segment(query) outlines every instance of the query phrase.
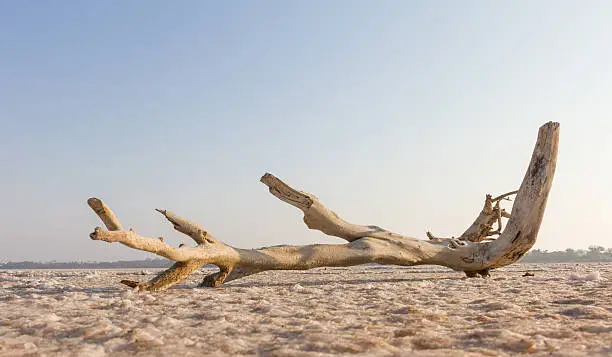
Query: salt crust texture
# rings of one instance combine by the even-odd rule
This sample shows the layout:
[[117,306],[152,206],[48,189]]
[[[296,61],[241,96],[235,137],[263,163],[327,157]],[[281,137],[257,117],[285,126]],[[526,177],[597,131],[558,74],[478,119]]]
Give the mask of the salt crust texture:
[[[518,264],[494,272],[490,279],[465,279],[463,274],[439,267],[394,267],[373,265],[348,268],[323,268],[302,272],[267,272],[230,283],[219,288],[199,288],[193,287],[210,269],[193,274],[186,283],[163,293],[138,293],[117,283],[122,279],[149,280],[154,273],[135,270],[75,271],[0,271],[0,356],[242,356],[325,356],[336,355],[359,356],[500,356],[526,354],[533,356],[612,356],[612,264],[558,264],[538,265]],[[533,272],[536,276],[522,277],[525,271]]]

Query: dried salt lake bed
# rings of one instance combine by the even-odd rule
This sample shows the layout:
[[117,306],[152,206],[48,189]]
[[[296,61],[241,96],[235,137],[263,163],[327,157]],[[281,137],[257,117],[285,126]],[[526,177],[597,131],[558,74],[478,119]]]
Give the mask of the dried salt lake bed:
[[[118,283],[122,279],[147,280],[156,272],[135,270],[63,271],[0,271],[0,356],[200,356],[204,355],[309,356],[347,355],[358,356],[498,356],[524,354],[535,356],[612,356],[612,264],[519,264],[494,271],[490,279],[465,279],[463,274],[439,267],[424,266],[416,267],[364,266],[348,268],[324,268],[301,272],[267,272],[229,283],[219,288],[195,288],[196,284],[209,269],[196,273],[182,285],[163,293],[138,293]],[[533,272],[536,276],[522,277],[525,271]]]

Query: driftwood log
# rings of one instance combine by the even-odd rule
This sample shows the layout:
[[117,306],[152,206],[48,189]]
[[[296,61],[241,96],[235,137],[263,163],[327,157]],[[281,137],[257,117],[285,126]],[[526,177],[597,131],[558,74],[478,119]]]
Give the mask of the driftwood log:
[[[534,244],[541,224],[555,169],[558,149],[559,123],[549,122],[540,128],[530,164],[519,189],[496,197],[487,194],[483,208],[472,225],[459,237],[439,238],[427,231],[429,240],[422,240],[401,235],[373,225],[357,225],[343,220],[335,213],[324,206],[314,195],[296,190],[267,172],[261,180],[277,198],[304,211],[304,221],[308,227],[347,240],[347,244],[322,244],[299,246],[277,246],[258,249],[245,249],[235,248],[223,243],[197,224],[182,218],[167,210],[157,210],[171,222],[176,230],[189,236],[195,241],[196,245],[175,247],[164,242],[163,238],[149,238],[141,236],[133,230],[125,230],[108,206],[99,199],[90,197],[88,203],[105,225],[106,230],[97,226],[89,238],[107,242],[118,242],[131,248],[153,253],[177,262],[148,282],[122,281],[126,285],[142,290],[153,291],[164,290],[181,281],[205,264],[213,264],[219,267],[219,271],[205,277],[199,286],[216,287],[223,283],[268,270],[305,270],[318,267],[350,266],[368,263],[389,264],[407,266],[429,264],[445,266],[458,271],[464,271],[469,277],[488,276],[490,270],[511,264],[520,259]],[[500,208],[500,201],[516,194],[511,214]],[[505,218],[509,220],[502,231],[502,220]]]

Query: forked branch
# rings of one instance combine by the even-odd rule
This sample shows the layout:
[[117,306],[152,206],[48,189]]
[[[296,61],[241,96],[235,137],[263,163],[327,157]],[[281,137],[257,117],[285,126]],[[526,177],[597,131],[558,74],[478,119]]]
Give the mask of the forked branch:
[[[487,193],[483,208],[471,226],[462,234],[458,237],[444,238],[434,236],[430,231],[426,232],[427,237],[431,240],[437,242],[443,242],[451,240],[455,240],[475,242],[481,242],[485,240],[495,240],[490,236],[501,235],[503,228],[502,218],[509,218],[511,215],[501,208],[500,201],[505,200],[511,201],[510,196],[518,193],[518,189],[498,196],[494,198]],[[494,229],[495,223],[498,226]]]
[[[258,249],[242,249],[231,247],[218,240],[196,223],[184,219],[169,211],[159,210],[173,225],[176,230],[190,236],[197,245],[193,247],[173,247],[164,242],[162,238],[144,238],[132,230],[125,230],[111,210],[100,199],[92,198],[87,201],[105,225],[107,230],[97,227],[90,236],[94,240],[120,243],[132,248],[150,252],[177,261],[174,265],[148,282],[121,281],[126,285],[143,290],[164,290],[184,279],[205,264],[214,264],[220,268],[219,272],[209,275],[202,281],[201,286],[217,286],[223,283],[267,270],[302,270],[326,266],[347,266],[370,263],[405,265],[435,264],[466,272],[467,276],[488,275],[490,269],[507,265],[516,261],[534,244],[540,226],[555,170],[558,145],[559,127],[557,123],[550,122],[541,127],[528,170],[518,191],[512,191],[496,197],[486,196],[484,207],[472,225],[458,238],[438,238],[427,232],[429,240],[421,240],[401,235],[373,225],[360,225],[347,222],[323,205],[314,195],[296,190],[271,174],[266,174],[260,179],[277,198],[298,208],[304,213],[304,221],[309,228],[347,240],[346,244],[324,244],[300,246],[281,246]],[[500,202],[515,194],[516,198],[510,215],[501,208]],[[502,232],[502,218],[510,218]],[[500,235],[497,239],[490,241],[494,235]]]

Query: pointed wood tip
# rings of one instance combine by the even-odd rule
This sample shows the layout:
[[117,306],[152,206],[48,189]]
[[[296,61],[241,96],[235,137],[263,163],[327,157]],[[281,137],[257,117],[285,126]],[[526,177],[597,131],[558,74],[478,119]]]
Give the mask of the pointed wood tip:
[[101,227],[97,226],[98,227],[95,227],[94,231],[89,235],[90,239],[95,240],[99,240],[98,238],[98,234],[101,230]]
[[558,132],[560,127],[560,123],[551,121],[546,123],[539,128],[539,134],[541,134],[545,132],[552,133]]
[[278,180],[278,178],[274,176],[275,175],[269,173],[265,173],[260,179],[260,183],[261,182],[269,186],[269,183],[274,180]]
[[94,197],[87,199],[87,203],[93,210],[98,209],[102,207],[103,205],[103,203],[101,199]]
[[138,287],[140,283],[136,281],[126,280],[121,280],[120,283],[121,283],[128,286],[132,288]]

